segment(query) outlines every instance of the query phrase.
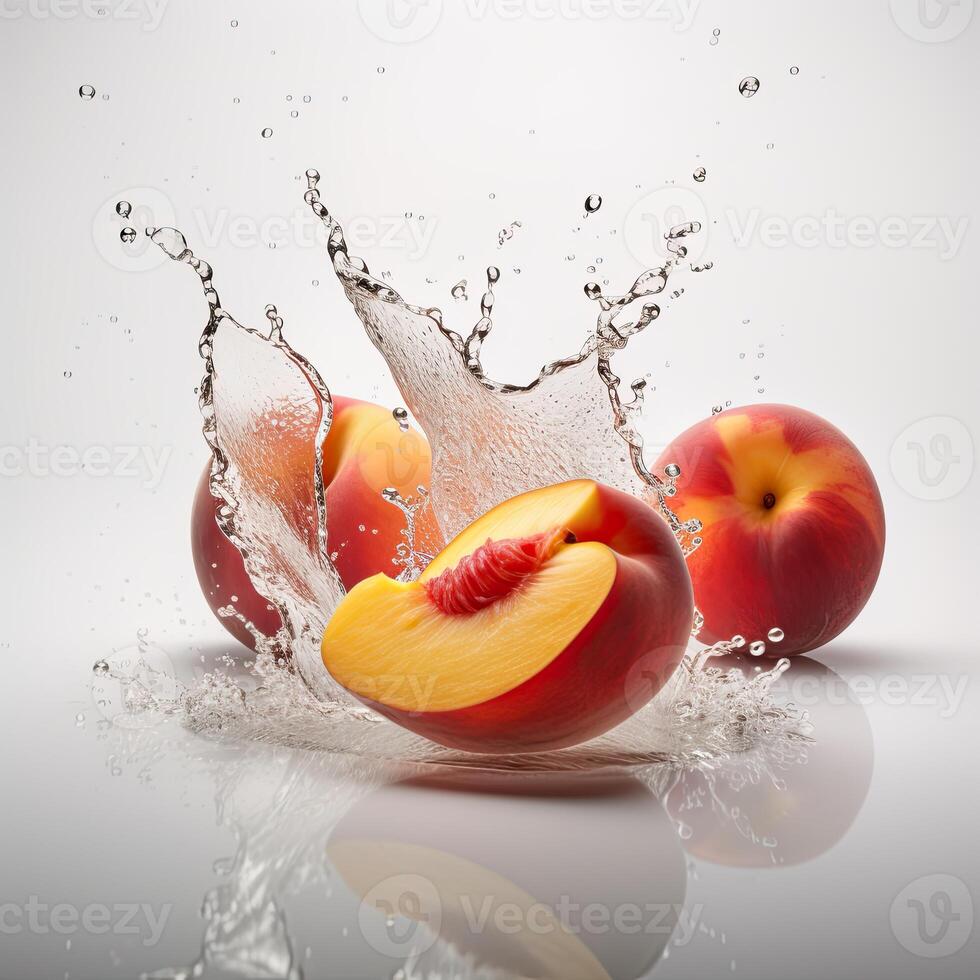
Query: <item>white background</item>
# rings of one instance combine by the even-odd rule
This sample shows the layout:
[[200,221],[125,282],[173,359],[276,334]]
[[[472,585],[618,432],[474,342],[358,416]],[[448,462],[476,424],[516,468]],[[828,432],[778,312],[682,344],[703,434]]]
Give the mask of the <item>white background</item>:
[[[955,874],[978,894],[975,833],[976,639],[972,625],[978,540],[973,451],[980,415],[976,391],[979,138],[972,104],[980,79],[980,27],[967,0],[931,29],[912,0],[650,4],[638,20],[630,3],[421,3],[405,29],[378,13],[386,4],[213,2],[61,4],[4,0],[0,34],[4,150],[0,265],[3,269],[3,634],[3,903],[36,894],[74,903],[180,893],[164,951],[133,951],[115,974],[104,943],[71,976],[115,976],[192,959],[200,938],[196,907],[230,838],[209,815],[211,788],[174,773],[147,792],[130,771],[115,779],[96,740],[87,679],[94,659],[133,642],[139,628],[186,665],[231,647],[198,593],[186,540],[190,498],[206,453],[194,393],[203,370],[195,348],[206,308],[193,275],[145,249],[143,224],[176,224],[213,267],[224,306],[243,322],[259,324],[265,303],[277,303],[292,345],[312,359],[333,391],[396,404],[399,396],[338,287],[302,202],[304,169],[318,167],[324,201],[358,238],[354,247],[411,302],[440,305],[456,330],[475,322],[483,267],[503,269],[485,364],[492,376],[523,382],[544,362],[578,349],[594,318],[581,286],[594,277],[625,290],[650,259],[643,215],[676,199],[701,212],[709,272],[676,278],[685,291],[616,366],[625,377],[651,374],[647,432],[654,448],[724,402],[792,402],[830,418],[860,446],[879,479],[888,521],[888,547],[879,587],[859,621],[817,657],[845,677],[938,674],[967,684],[956,711],[869,699],[876,754],[870,795],[848,836],[819,860],[748,886],[730,870],[703,869],[697,881],[730,935],[745,935],[738,968],[760,975],[921,975],[922,962],[888,930],[890,904],[903,887],[924,874]],[[118,464],[131,448],[165,464],[157,482],[144,465],[107,476],[28,461],[28,447],[103,447]],[[74,967],[62,940],[2,937],[0,974],[58,976]],[[734,954],[706,942],[667,958],[658,975],[726,975]],[[934,976],[969,976],[978,959],[976,938],[961,953],[929,963]],[[132,201],[138,243],[123,247],[114,202]],[[758,94],[745,100],[737,85],[748,74],[762,80]],[[469,280],[469,305],[449,299],[452,284]],[[594,192],[605,202],[584,220],[582,202]],[[496,233],[517,220],[522,225],[501,249]],[[751,886],[758,915],[739,897]]]

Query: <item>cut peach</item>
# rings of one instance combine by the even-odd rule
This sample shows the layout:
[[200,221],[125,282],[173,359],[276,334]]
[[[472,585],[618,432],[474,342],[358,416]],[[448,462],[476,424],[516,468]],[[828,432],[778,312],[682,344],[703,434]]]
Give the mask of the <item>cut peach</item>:
[[[379,574],[358,584],[342,602],[325,630],[322,647],[324,663],[333,677],[365,703],[400,724],[445,745],[480,752],[535,751],[576,744],[612,728],[652,697],[676,666],[685,649],[693,614],[691,585],[679,547],[660,517],[642,501],[591,481],[574,481],[523,494],[497,506],[463,531],[433,560],[417,583],[399,583]],[[628,681],[640,666],[648,679],[642,698]]]

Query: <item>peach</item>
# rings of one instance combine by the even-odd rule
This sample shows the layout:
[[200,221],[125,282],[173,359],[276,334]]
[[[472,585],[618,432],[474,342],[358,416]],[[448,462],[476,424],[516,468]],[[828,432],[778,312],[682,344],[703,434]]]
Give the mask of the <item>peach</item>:
[[[349,589],[365,578],[378,573],[397,574],[393,560],[406,523],[398,508],[382,500],[381,491],[392,486],[404,496],[415,494],[419,485],[429,484],[430,452],[425,438],[413,430],[403,431],[390,412],[379,405],[341,396],[333,396],[333,421],[323,445],[322,474],[326,497],[329,548],[344,586]],[[199,583],[213,612],[230,603],[266,635],[273,635],[282,623],[276,608],[254,590],[239,553],[214,522],[218,503],[210,492],[208,466],[199,481],[194,500],[191,525],[192,552]],[[278,494],[290,495],[290,485],[298,488],[313,480],[301,461],[276,458],[277,472],[268,475]],[[441,542],[441,535],[428,507],[420,515],[418,533],[420,540]],[[218,617],[225,627],[248,647],[255,644],[250,634],[236,618]],[[298,501],[309,495],[298,490],[293,496]]]
[[[537,751],[576,744],[614,727],[653,696],[679,662],[689,637],[694,612],[691,585],[679,546],[658,514],[638,499],[592,481],[578,480],[525,493],[498,505],[461,532],[432,562],[417,582],[399,583],[380,575],[364,580],[341,602],[323,634],[323,661],[334,679],[368,705],[399,724],[446,746],[477,752]],[[654,679],[640,700],[627,682],[639,665]]]
[[765,641],[771,628],[782,629],[785,639],[767,647],[772,656],[800,654],[830,641],[849,625],[865,605],[875,585],[882,562],[885,537],[884,513],[876,481],[861,453],[837,428],[819,417],[796,407],[768,404],[727,410],[689,428],[662,453],[657,467],[679,464],[678,493],[671,505],[683,519],[698,518],[703,522],[703,544],[687,559],[698,607],[705,618],[701,637],[709,642],[741,635],[750,641]]
[[[790,746],[779,740],[764,740],[743,753],[738,753],[713,770],[696,767],[683,770],[663,801],[670,816],[685,828],[682,845],[693,857],[729,867],[772,868],[795,865],[818,858],[845,837],[865,804],[874,768],[874,745],[871,726],[864,707],[846,682],[830,669],[803,655],[793,661],[792,669],[780,677],[772,689],[778,703],[793,702],[807,710],[816,733],[815,740]],[[723,658],[718,665],[724,669],[736,658]]]
[[656,798],[636,780],[615,774],[481,773],[466,769],[453,779],[452,773],[390,784],[357,801],[332,829],[327,846],[328,860],[360,902],[357,918],[364,938],[377,952],[403,963],[411,952],[430,967],[449,951],[478,965],[478,971],[488,976],[593,980],[646,976],[663,953],[675,928],[683,934],[687,870],[679,835]]

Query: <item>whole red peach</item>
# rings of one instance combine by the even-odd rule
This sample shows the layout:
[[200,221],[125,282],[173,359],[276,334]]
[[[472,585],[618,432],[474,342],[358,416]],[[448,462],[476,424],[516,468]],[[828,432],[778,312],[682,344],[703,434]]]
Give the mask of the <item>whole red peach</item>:
[[[429,485],[431,456],[426,439],[414,430],[403,430],[390,411],[374,404],[342,396],[333,396],[333,421],[323,445],[322,472],[326,498],[329,547],[342,582],[347,590],[375,573],[398,574],[393,561],[406,522],[399,509],[382,499],[381,490],[392,486],[405,496],[416,494],[418,485]],[[209,490],[210,465],[201,476],[194,498],[191,525],[192,551],[199,584],[213,612],[229,603],[265,635],[273,635],[282,623],[276,608],[253,588],[238,550],[220,531],[214,518],[218,503]],[[303,461],[278,460],[275,481],[281,492],[294,480],[297,487],[309,480]],[[436,523],[427,507],[419,517],[419,540],[442,542]],[[236,617],[218,617],[224,626],[244,644],[253,648],[255,640]]]
[[710,643],[742,634],[748,642],[766,641],[771,629],[781,629],[785,639],[767,644],[768,656],[800,654],[825,644],[844,630],[864,607],[877,581],[884,551],[885,519],[875,478],[861,453],[842,432],[815,414],[788,405],[764,404],[726,410],[691,427],[670,444],[657,462],[658,473],[675,463],[681,470],[672,506],[682,519],[701,519],[703,544],[687,559],[697,605],[705,619],[701,637]]

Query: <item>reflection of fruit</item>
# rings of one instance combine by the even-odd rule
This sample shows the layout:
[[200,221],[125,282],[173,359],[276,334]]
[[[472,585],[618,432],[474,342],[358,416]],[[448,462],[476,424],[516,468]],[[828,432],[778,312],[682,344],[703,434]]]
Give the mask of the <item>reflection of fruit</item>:
[[796,864],[818,857],[842,839],[864,804],[870,784],[874,759],[873,734],[865,711],[848,686],[835,672],[807,657],[800,657],[772,688],[777,702],[792,702],[807,709],[814,727],[813,743],[764,743],[713,770],[687,770],[663,799],[668,812],[684,829],[684,848],[694,856],[719,864],[736,867],[777,867]]
[[363,701],[395,721],[440,743],[472,751],[534,751],[574,744],[606,731],[641,706],[626,690],[627,674],[640,661],[658,682],[649,686],[649,698],[677,666],[689,637],[693,613],[691,587],[679,546],[657,513],[634,497],[584,479],[529,492],[498,505],[463,531],[431,562],[418,583],[400,583],[378,575],[361,583],[340,603],[323,636],[323,659],[333,677]]
[[808,651],[834,638],[858,615],[874,588],[882,561],[885,533],[884,514],[875,478],[857,448],[836,428],[810,412],[782,405],[759,405],[725,411],[697,424],[678,437],[660,457],[659,469],[676,462],[682,470],[673,507],[684,519],[697,518],[704,522],[703,544],[688,560],[697,603],[705,619],[702,637],[711,643],[740,633],[750,641],[765,640],[771,628],[782,628],[786,639],[768,652],[780,656]]
[[473,968],[505,975],[560,980],[604,980],[644,976],[659,958],[680,918],[686,892],[686,866],[676,832],[655,798],[637,782],[626,778],[501,776],[476,783],[472,772],[451,782],[418,779],[387,786],[356,803],[333,829],[327,849],[330,861],[363,904],[358,918],[366,942],[385,956],[407,958],[413,947],[423,952],[417,966],[419,975],[451,975],[440,971],[440,958],[448,948],[472,959]]
[[[427,441],[414,430],[403,431],[390,412],[374,404],[334,395],[332,424],[323,446],[323,473],[328,519],[328,545],[346,589],[375,573],[397,574],[393,561],[405,522],[401,511],[381,498],[382,489],[393,486],[404,496],[415,494],[418,486],[429,484],[430,456]],[[208,467],[197,486],[192,513],[192,549],[200,587],[213,611],[230,603],[266,635],[272,635],[280,626],[279,613],[252,587],[239,552],[218,529],[214,516],[218,502],[210,495]],[[301,502],[309,497],[312,480],[300,459],[293,465],[276,457],[276,471],[266,482],[280,505],[290,506],[283,496]],[[441,540],[428,507],[419,517],[419,537],[424,541]],[[253,640],[242,624],[234,618],[218,618],[241,642],[253,647]],[[293,515],[292,524],[301,523],[303,515]]]

